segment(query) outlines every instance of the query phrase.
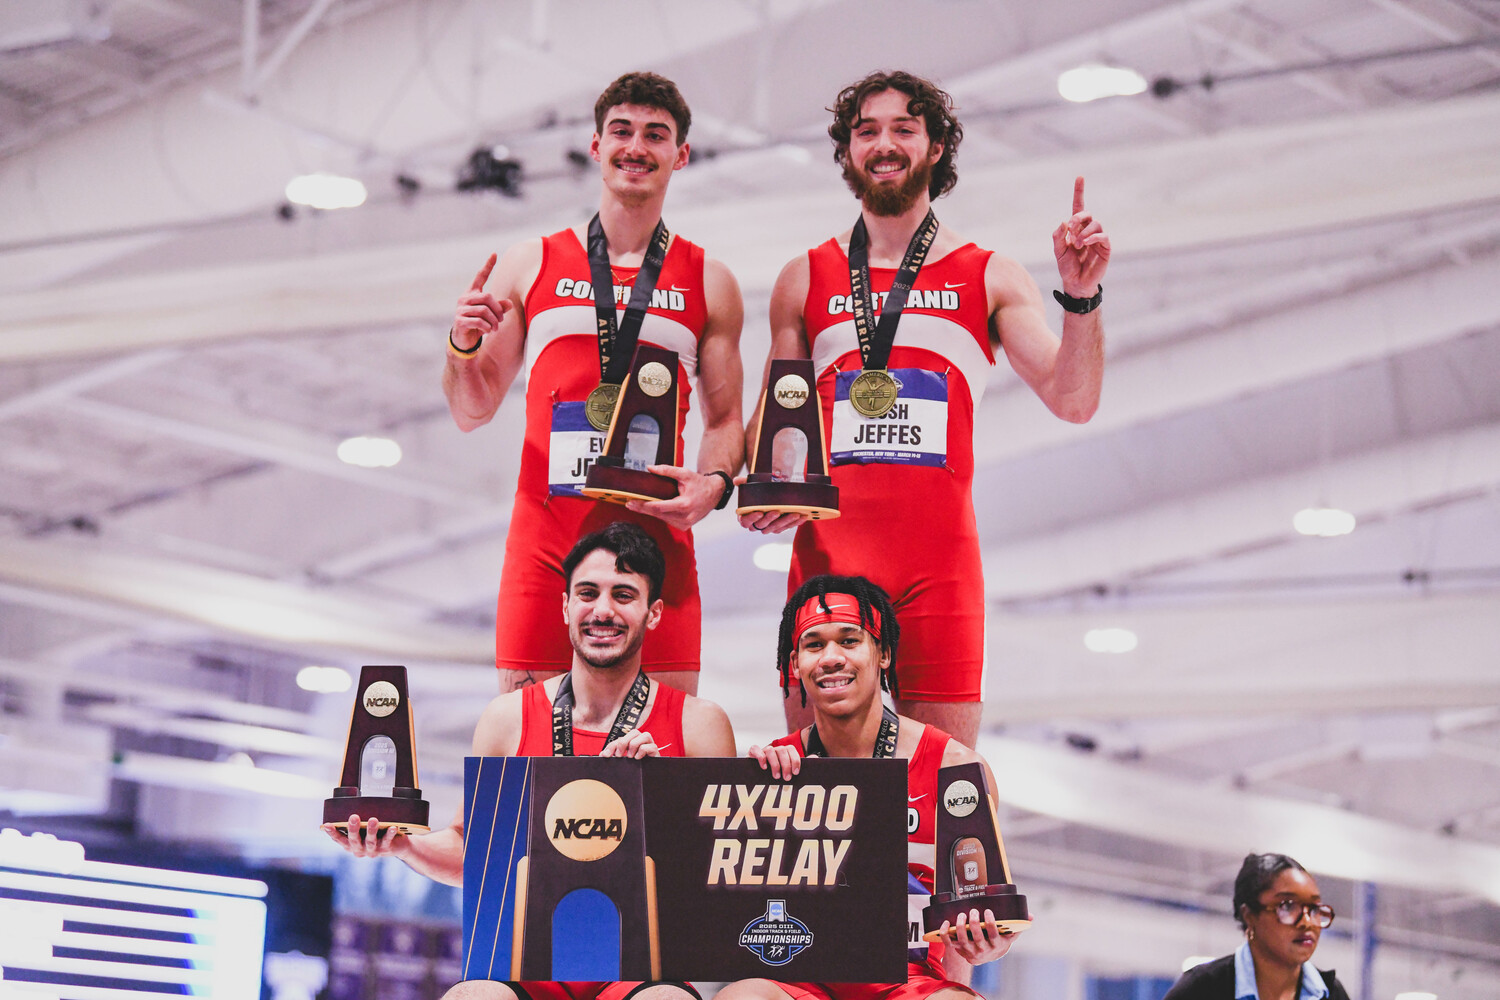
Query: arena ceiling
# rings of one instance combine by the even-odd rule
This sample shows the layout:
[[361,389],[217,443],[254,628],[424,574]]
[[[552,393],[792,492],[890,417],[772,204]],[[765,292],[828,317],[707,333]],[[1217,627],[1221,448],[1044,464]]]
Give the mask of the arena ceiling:
[[[759,372],[769,286],[786,258],[849,224],[855,210],[828,156],[824,109],[840,86],[875,66],[912,68],[951,90],[966,126],[958,184],[939,216],[1054,285],[1046,234],[1064,217],[1076,173],[1116,246],[1105,305],[1109,358],[1102,408],[1086,426],[1057,422],[1002,365],[980,407],[976,495],[990,606],[984,749],[999,771],[1015,868],[1100,920],[1140,899],[1221,913],[1239,853],[1286,849],[1328,876],[1335,904],[1349,911],[1363,881],[1379,886],[1378,934],[1453,980],[1445,996],[1494,995],[1500,972],[1500,160],[1500,4],[1490,0],[1131,0],[1037,4],[975,0],[596,3],[355,0],[39,0],[0,12],[0,805],[33,826],[220,843],[262,858],[316,853],[314,808],[332,786],[350,696],[301,692],[292,678],[306,663],[410,665],[424,784],[446,812],[479,704],[490,694],[493,609],[519,450],[520,398],[470,436],[454,429],[437,384],[451,302],[490,250],[587,218],[598,194],[585,150],[592,97],[619,72],[648,66],[676,78],[692,104],[694,162],[674,180],[667,221],[732,266],[747,294],[746,369]],[[779,713],[770,656],[784,576],[754,568],[755,538],[720,512],[698,529],[706,634],[703,692],[730,706],[742,744],[775,736]],[[1088,61],[1132,68],[1171,91],[1072,104],[1057,96],[1057,74]],[[318,170],[360,177],[370,201],[351,212],[282,211],[289,177]],[[518,197],[453,189],[472,150],[501,146],[521,167]],[[405,458],[389,470],[344,465],[335,446],[357,433],[395,438]],[[1292,514],[1325,505],[1353,512],[1358,528],[1339,538],[1299,537]],[[1129,627],[1140,645],[1121,655],[1088,652],[1084,632]],[[1066,952],[1066,915],[1033,933]]]

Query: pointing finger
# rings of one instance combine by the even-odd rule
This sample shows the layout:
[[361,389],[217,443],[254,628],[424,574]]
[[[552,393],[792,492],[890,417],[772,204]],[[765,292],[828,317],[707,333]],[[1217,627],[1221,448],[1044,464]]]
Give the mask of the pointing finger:
[[1075,185],[1073,199],[1073,214],[1075,215],[1083,211],[1084,203],[1084,177],[1078,176],[1075,180]]
[[[490,275],[497,261],[497,255],[492,253],[477,274],[471,286],[471,290],[476,291],[482,290]],[[1081,189],[1081,177],[1080,179],[1080,191]]]

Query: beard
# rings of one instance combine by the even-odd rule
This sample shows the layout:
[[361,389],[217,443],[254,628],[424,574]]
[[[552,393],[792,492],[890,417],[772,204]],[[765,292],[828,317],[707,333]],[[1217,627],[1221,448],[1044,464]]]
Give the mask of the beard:
[[864,209],[874,216],[892,217],[900,215],[912,208],[922,194],[928,190],[932,173],[932,164],[925,159],[912,165],[905,156],[886,156],[878,160],[866,160],[866,168],[889,162],[900,162],[909,169],[905,180],[898,184],[876,180],[864,167],[858,167],[846,159],[843,169],[843,176],[847,184],[860,200]]
[[568,629],[570,641],[576,655],[588,665],[597,669],[611,669],[629,660],[639,652],[643,645],[646,631],[643,625],[635,629],[626,628],[621,645],[609,650],[592,649],[586,642],[583,635],[583,628],[588,623],[578,624],[570,623]]

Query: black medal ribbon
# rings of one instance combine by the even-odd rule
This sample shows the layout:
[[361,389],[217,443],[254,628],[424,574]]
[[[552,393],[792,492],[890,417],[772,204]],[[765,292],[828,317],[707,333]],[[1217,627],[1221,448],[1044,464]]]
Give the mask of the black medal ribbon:
[[601,382],[619,385],[623,383],[637,343],[639,331],[662,269],[671,235],[663,223],[659,220],[638,272],[623,318],[618,318],[613,275],[609,265],[608,242],[597,212],[589,223],[587,248],[598,330]]
[[880,314],[878,325],[873,321],[873,299],[868,261],[869,251],[869,237],[862,213],[853,229],[848,252],[851,291],[850,301],[860,348],[863,370],[886,369],[900,317],[912,287],[936,236],[939,224],[930,209],[911,239]]
[[[889,706],[882,705],[882,716],[872,755],[872,759],[887,759],[895,756],[899,729],[899,718]],[[815,724],[810,729],[805,743],[806,757],[829,757]]]
[[[563,675],[553,701],[552,721],[553,729],[553,756],[574,756],[573,743],[573,709],[575,702],[570,673]],[[644,671],[639,671],[626,696],[606,738],[605,746],[638,727],[650,694],[650,685]]]

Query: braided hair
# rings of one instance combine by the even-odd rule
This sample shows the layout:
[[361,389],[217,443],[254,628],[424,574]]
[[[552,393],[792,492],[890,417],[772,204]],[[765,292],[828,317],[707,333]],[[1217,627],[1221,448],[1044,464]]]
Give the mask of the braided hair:
[[[887,667],[880,675],[882,689],[890,691],[893,697],[899,697],[895,667],[900,634],[900,626],[888,596],[882,588],[862,576],[843,577],[824,574],[813,577],[804,582],[790,598],[784,607],[779,631],[777,663],[784,700],[789,692],[791,669],[798,637],[795,633],[797,612],[809,600],[816,596],[825,612],[829,611],[827,600],[829,594],[846,594],[858,601],[861,625],[867,628],[878,620],[880,624],[878,642],[881,652],[890,658]],[[802,705],[807,705],[805,688],[802,692]]]

